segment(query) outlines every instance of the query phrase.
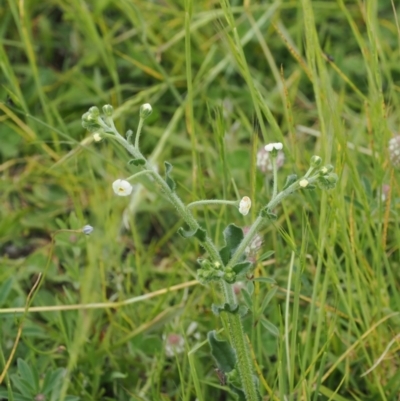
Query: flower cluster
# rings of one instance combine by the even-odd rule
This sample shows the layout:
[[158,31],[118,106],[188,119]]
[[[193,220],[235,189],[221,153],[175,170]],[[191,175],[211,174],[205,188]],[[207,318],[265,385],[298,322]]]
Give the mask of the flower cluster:
[[[257,253],[261,248],[263,244],[263,240],[261,235],[258,232],[252,239],[248,246],[245,249],[245,254],[247,258],[250,262],[255,263],[256,259],[256,255]],[[251,227],[244,227],[243,230],[244,235],[246,235]]]
[[107,125],[107,120],[111,117],[113,113],[113,109],[111,105],[104,105],[102,109],[104,115],[101,115],[99,109],[95,106],[91,107],[87,112],[83,114],[82,119],[82,126],[90,132],[94,134],[94,140],[96,141],[101,139],[101,135],[104,131],[104,129]]
[[400,135],[396,135],[389,141],[389,145],[388,150],[389,148],[389,155],[392,165],[397,168],[400,167]]

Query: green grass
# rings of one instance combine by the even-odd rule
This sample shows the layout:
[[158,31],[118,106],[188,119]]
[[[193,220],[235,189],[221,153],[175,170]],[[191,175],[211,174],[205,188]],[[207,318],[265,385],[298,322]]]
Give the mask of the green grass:
[[[341,180],[333,191],[299,191],[277,208],[278,220],[262,231],[264,243],[261,253],[274,249],[274,257],[258,264],[254,275],[274,278],[277,284],[255,283],[252,311],[244,320],[265,400],[397,400],[400,393],[399,347],[400,317],[400,278],[399,173],[390,164],[387,145],[399,125],[400,55],[399,6],[393,1],[331,1],[291,0],[266,2],[210,1],[161,1],[95,0],[0,1],[0,296],[0,375],[16,344],[16,349],[0,392],[8,400],[32,399],[47,388],[47,399],[114,400],[234,400],[219,383],[205,338],[209,330],[224,330],[220,319],[211,312],[211,304],[220,302],[219,288],[188,283],[196,278],[197,259],[204,254],[199,244],[176,235],[181,224],[173,208],[144,177],[131,199],[115,197],[110,186],[114,180],[134,174],[127,153],[111,141],[94,142],[81,126],[81,115],[94,105],[113,104],[118,131],[136,130],[141,103],[151,103],[154,109],[141,134],[141,150],[162,170],[164,160],[171,162],[179,196],[186,204],[199,199],[237,199],[247,194],[254,201],[250,214],[244,218],[233,208],[195,208],[196,217],[221,247],[223,228],[230,223],[248,227],[272,194],[272,183],[255,168],[256,151],[265,143],[283,141],[287,160],[279,173],[280,189],[289,173],[304,174],[314,153],[333,165]],[[7,308],[24,308],[39,273],[46,273],[30,306],[59,306],[58,310],[7,314]],[[86,310],[82,305],[128,300],[182,283],[187,285],[127,304]],[[185,337],[185,352],[169,358],[163,338],[174,332]],[[79,229],[87,223],[96,228],[91,236],[61,231],[51,243],[51,235],[59,229]],[[276,337],[259,322],[263,315],[280,331]],[[391,185],[390,202],[380,201],[383,184]],[[276,291],[262,314],[258,312],[271,291]],[[194,320],[199,337],[186,332]],[[78,305],[75,310],[63,310],[64,305]]]

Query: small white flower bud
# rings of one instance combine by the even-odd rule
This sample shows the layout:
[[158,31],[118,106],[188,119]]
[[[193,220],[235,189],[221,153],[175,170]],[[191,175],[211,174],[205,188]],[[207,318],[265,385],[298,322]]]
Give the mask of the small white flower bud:
[[100,114],[99,110],[96,106],[92,106],[89,110],[90,115],[94,118],[97,118]]
[[111,117],[113,113],[113,108],[112,106],[108,104],[109,105],[104,105],[102,108],[104,115],[108,117]]
[[94,133],[93,136],[94,141],[96,142],[100,142],[102,139],[101,135],[98,133]]
[[320,166],[322,162],[322,158],[316,155],[315,155],[311,157],[310,165],[315,168]]
[[119,179],[115,181],[114,181],[112,185],[114,192],[119,196],[129,196],[132,192],[133,188],[131,184],[127,181],[125,180]]
[[93,231],[94,229],[93,227],[89,225],[85,225],[82,229],[82,233],[86,235],[90,235]]
[[271,152],[275,150],[278,151],[283,149],[283,144],[279,142],[277,143],[272,143],[265,145],[265,149],[267,152]]
[[308,186],[309,185],[309,181],[306,179],[304,179],[299,182],[300,187],[304,188]]
[[146,119],[147,118],[151,115],[152,111],[152,106],[148,103],[141,105],[140,110],[140,116],[142,119]]
[[243,216],[247,215],[251,207],[251,199],[247,196],[246,196],[242,198],[239,204],[239,211]]

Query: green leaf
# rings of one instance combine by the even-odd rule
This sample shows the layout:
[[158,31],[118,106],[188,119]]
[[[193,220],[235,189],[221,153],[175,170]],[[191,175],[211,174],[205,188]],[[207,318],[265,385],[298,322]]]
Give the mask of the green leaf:
[[305,187],[301,189],[308,190],[315,190],[316,188],[316,186],[314,184],[310,184]]
[[271,284],[276,284],[276,282],[273,278],[265,277],[256,277],[258,278],[254,278],[253,281],[264,282]]
[[[13,392],[14,401],[32,401],[32,396],[24,396],[20,394]],[[0,391],[0,400],[9,400],[8,393],[7,391]]]
[[53,389],[59,385],[60,381],[64,375],[65,369],[61,368],[59,368],[54,371],[47,371],[47,372],[44,379],[42,387],[42,392],[45,396],[46,395],[50,394],[53,390]]
[[242,288],[241,292],[243,296],[244,301],[247,306],[251,311],[253,307],[253,302],[251,296],[247,290],[247,289]]
[[10,376],[13,383],[14,387],[18,389],[18,390],[23,396],[27,397],[31,397],[35,396],[35,392],[34,390],[27,381],[21,378],[16,374],[14,374]]
[[279,288],[275,287],[269,291],[265,297],[260,308],[259,313],[263,313],[266,308],[272,299],[275,295],[278,289]]
[[275,252],[276,251],[271,250],[266,252],[260,256],[259,261],[263,261],[267,259],[272,256]]
[[219,316],[221,312],[225,312],[233,314],[238,314],[242,316],[246,315],[248,311],[248,308],[242,305],[226,303],[222,305],[218,305],[212,304],[212,310],[215,315]]
[[243,392],[244,391],[233,386],[230,386],[230,388],[235,394],[236,401],[246,401],[245,393]]
[[253,269],[253,264],[250,262],[242,262],[233,266],[232,269],[236,274],[237,276],[242,275],[240,276],[245,276],[249,271]]
[[370,179],[364,176],[361,179],[362,187],[363,185],[366,194],[369,199],[373,198],[373,193],[371,185],[371,183]]
[[252,295],[254,292],[254,283],[252,281],[248,281],[246,284],[246,288],[249,294]]
[[178,233],[183,237],[187,239],[188,238],[194,237],[198,239],[200,242],[204,242],[206,239],[206,234],[207,236],[206,230],[200,227],[195,230],[193,230],[187,231],[181,227],[178,229]]
[[228,373],[234,369],[236,364],[236,355],[234,350],[231,346],[228,341],[224,340],[218,340],[216,336],[216,331],[210,331],[207,336],[209,344],[211,349],[211,353],[217,364],[217,366],[223,373]]
[[349,203],[354,205],[357,208],[363,211],[365,210],[365,209],[364,205],[355,199],[352,198],[346,195],[343,197],[345,201]]
[[2,306],[4,304],[10,293],[14,282],[14,277],[11,277],[4,281],[0,288],[0,306]]
[[277,219],[277,215],[272,212],[269,208],[263,208],[265,209],[261,209],[260,213],[261,217],[266,218],[272,221],[275,221]]
[[18,358],[17,362],[18,368],[18,372],[23,380],[28,384],[34,393],[38,393],[39,391],[39,379],[36,371],[29,366],[23,359],[19,358]]
[[231,258],[233,254],[243,239],[244,236],[243,231],[241,228],[233,224],[229,224],[225,229],[223,233],[225,241],[225,246],[219,251],[221,258],[226,265]]
[[142,166],[146,164],[146,160],[143,158],[138,158],[136,159],[130,159],[128,162],[129,165],[140,166]]
[[272,323],[267,319],[265,318],[264,317],[261,321],[261,323],[264,327],[265,328],[272,334],[277,337],[279,336],[279,329]]
[[284,190],[294,183],[297,179],[299,177],[295,174],[291,174],[293,175],[289,175],[287,178],[284,186],[283,189]]
[[176,185],[174,181],[170,176],[170,172],[172,171],[173,167],[169,162],[164,162],[165,168],[165,180],[171,191],[175,191]]

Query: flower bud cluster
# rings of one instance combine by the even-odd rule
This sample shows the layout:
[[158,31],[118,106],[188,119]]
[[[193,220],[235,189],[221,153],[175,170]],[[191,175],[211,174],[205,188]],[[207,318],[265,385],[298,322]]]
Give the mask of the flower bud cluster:
[[91,107],[87,112],[83,114],[82,119],[82,126],[90,132],[95,134],[94,139],[95,141],[99,141],[100,135],[104,130],[104,126],[108,119],[112,118],[113,111],[113,107],[110,105],[104,105],[102,109],[103,115],[100,114],[100,110],[95,106]]
[[223,269],[222,265],[218,262],[210,262],[207,258],[202,260],[198,260],[201,266],[201,268],[197,270],[197,277],[200,283],[205,284],[209,283],[213,281],[218,281],[223,280],[231,284],[236,281],[237,275],[231,268],[227,268]]
[[338,181],[338,175],[335,173],[333,173],[333,166],[331,165],[327,165],[319,169],[316,181],[320,189],[334,189]]
[[98,133],[102,132],[103,128],[99,122],[99,114],[100,116],[99,109],[96,107],[91,107],[88,112],[84,113],[82,117],[82,126],[90,132],[93,133]]
[[331,189],[335,188],[337,183],[339,179],[338,175],[335,173],[329,173],[327,174],[321,174],[317,179],[318,186],[322,189]]
[[201,264],[201,268],[197,270],[197,277],[200,282],[200,283],[205,284],[209,283],[212,281],[216,281],[220,280],[223,274],[222,266],[218,263],[217,262],[213,263],[206,259],[199,260],[197,261]]
[[313,155],[310,161],[310,168],[306,175],[298,182],[299,187],[305,189],[314,189],[316,183],[320,189],[333,189],[336,185],[338,178],[337,174],[333,173],[334,167],[330,164],[320,167],[322,160],[319,156]]

